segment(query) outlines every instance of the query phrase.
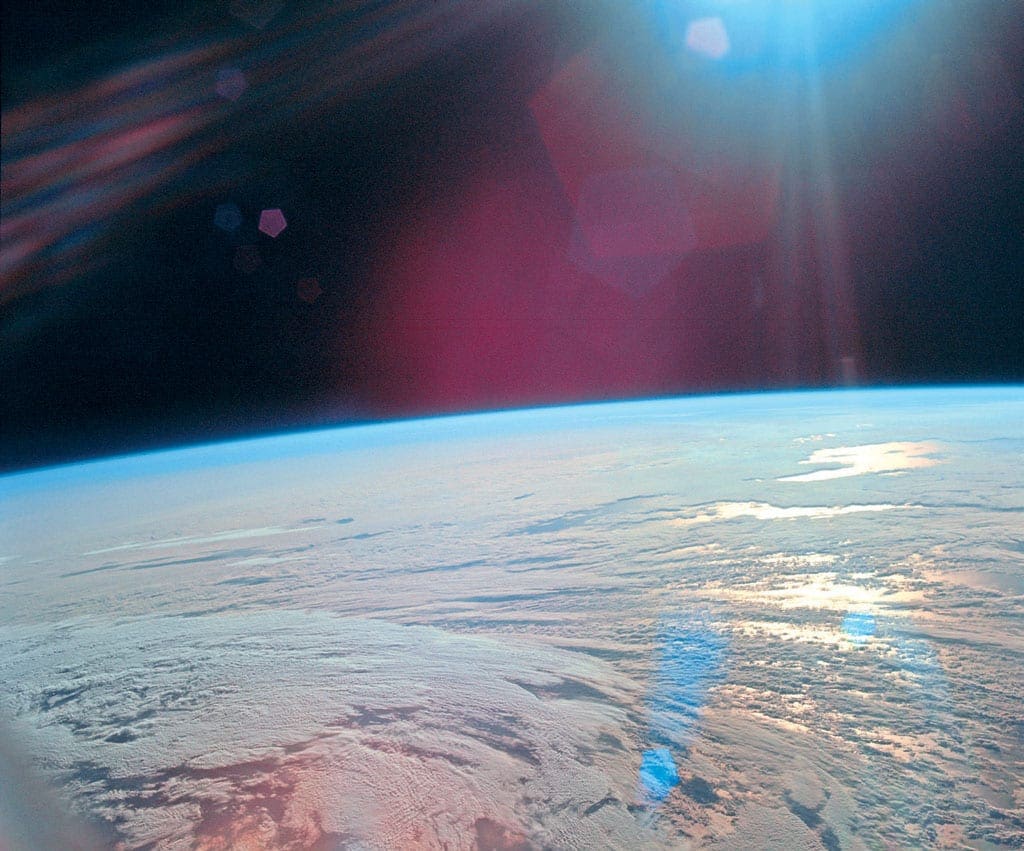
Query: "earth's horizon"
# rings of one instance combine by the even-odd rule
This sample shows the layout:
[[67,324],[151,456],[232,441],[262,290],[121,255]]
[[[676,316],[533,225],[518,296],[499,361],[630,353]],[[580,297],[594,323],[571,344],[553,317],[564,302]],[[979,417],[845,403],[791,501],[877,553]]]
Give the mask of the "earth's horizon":
[[311,430],[104,459],[0,476],[0,771],[17,780],[0,788],[0,847],[383,849],[674,848],[1024,848],[1024,481],[1024,386],[988,386],[737,394],[539,408]]

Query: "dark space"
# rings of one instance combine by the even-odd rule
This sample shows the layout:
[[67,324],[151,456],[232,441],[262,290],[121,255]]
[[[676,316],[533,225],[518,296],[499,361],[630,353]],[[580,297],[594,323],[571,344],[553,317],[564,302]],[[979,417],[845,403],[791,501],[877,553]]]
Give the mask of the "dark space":
[[[674,23],[675,7],[712,14],[713,2],[299,2],[92,4],[11,1],[3,9],[3,281],[0,287],[0,470],[14,470],[111,454],[309,426],[531,405],[680,394],[792,388],[1021,381],[1024,367],[1024,15],[1017,3],[867,2],[863,25],[811,3],[819,12],[794,38],[784,4],[768,3],[755,21],[724,19],[734,35],[723,57],[712,34],[688,53]],[[260,211],[280,209],[288,226],[275,237],[259,230]]]

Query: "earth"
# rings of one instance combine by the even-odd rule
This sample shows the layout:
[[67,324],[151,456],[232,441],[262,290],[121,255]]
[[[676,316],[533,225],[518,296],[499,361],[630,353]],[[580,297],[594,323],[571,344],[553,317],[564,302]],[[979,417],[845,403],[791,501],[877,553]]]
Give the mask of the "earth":
[[0,845],[6,848],[289,849],[771,848],[1024,848],[1024,387],[986,387],[738,395],[553,408],[348,427],[138,455],[0,477],[0,777]]

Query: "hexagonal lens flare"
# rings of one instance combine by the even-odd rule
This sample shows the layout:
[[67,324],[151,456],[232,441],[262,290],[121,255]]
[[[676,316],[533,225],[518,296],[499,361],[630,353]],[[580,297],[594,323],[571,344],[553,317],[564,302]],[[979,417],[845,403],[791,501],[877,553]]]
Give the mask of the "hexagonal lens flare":
[[287,221],[279,207],[270,209],[264,209],[261,213],[259,221],[259,230],[272,238],[276,238],[287,226]]

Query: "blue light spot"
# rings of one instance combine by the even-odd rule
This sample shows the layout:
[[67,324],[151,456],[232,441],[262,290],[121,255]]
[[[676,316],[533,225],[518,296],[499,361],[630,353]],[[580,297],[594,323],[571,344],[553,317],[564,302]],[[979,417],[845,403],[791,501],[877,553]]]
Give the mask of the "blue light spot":
[[659,743],[676,747],[685,747],[690,739],[708,690],[720,676],[726,642],[722,635],[700,617],[684,616],[675,621],[664,622],[659,632],[660,657],[658,669],[652,678],[652,690],[647,699],[651,738]]
[[641,797],[651,803],[657,803],[663,801],[679,781],[679,775],[673,758],[669,750],[664,748],[648,750],[643,753],[639,774]]
[[[717,69],[742,73],[770,68],[804,70],[829,66],[862,56],[880,37],[910,15],[926,13],[926,0],[806,0],[802,3],[738,2],[727,0],[707,0],[700,4],[683,3],[678,0],[655,0],[647,6],[652,21],[666,48],[676,55],[683,47],[715,61]],[[694,4],[704,11],[717,13],[712,17],[693,18]]]
[[844,635],[851,641],[857,644],[863,644],[875,634],[875,619],[872,614],[860,612],[849,612],[843,620],[842,628]]
[[242,215],[238,206],[233,203],[224,203],[217,206],[214,217],[214,222],[215,226],[226,232],[232,233],[238,230],[242,223]]

